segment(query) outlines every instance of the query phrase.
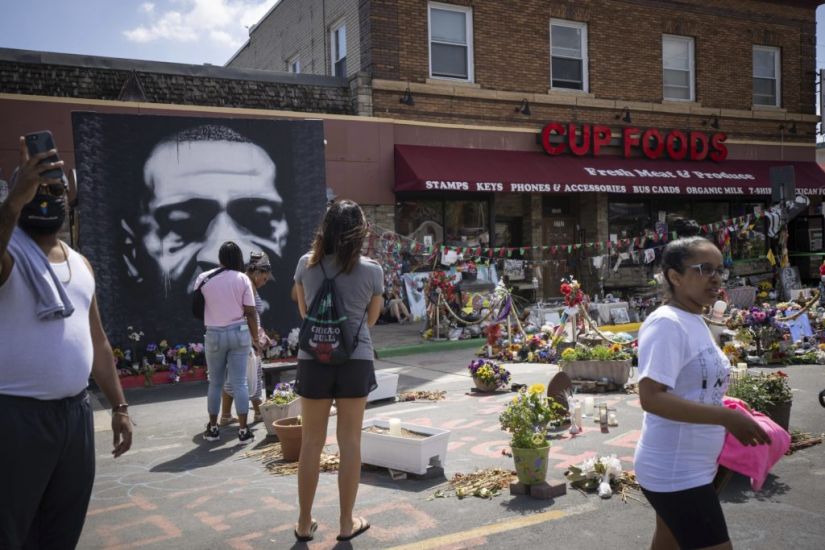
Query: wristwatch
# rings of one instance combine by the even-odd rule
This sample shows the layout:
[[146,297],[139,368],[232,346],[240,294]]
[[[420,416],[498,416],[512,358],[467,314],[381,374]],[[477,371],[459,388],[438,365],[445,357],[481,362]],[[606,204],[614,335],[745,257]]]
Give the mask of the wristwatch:
[[126,412],[128,408],[129,405],[126,403],[121,403],[113,407],[112,411],[115,412]]

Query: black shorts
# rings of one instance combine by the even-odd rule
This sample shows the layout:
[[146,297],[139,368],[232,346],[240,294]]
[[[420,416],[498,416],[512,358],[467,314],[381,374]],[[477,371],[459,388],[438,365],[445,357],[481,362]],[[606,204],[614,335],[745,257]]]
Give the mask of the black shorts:
[[295,390],[298,395],[311,399],[346,398],[358,398],[365,397],[377,387],[376,379],[372,360],[351,359],[345,363],[338,365],[327,365],[318,363],[313,360],[299,359],[296,378]]
[[659,516],[669,528],[682,549],[696,549],[718,545],[729,541],[727,526],[718,496],[712,484],[675,492],[654,492],[643,489],[642,491]]

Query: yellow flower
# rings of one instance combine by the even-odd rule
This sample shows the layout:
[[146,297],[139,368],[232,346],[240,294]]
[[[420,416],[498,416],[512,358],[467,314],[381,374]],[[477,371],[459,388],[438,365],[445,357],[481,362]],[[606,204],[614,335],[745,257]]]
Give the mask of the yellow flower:
[[567,360],[575,360],[577,354],[574,348],[566,348],[562,353],[562,359]]
[[544,394],[545,390],[545,386],[544,385],[540,383],[535,383],[537,384],[532,384],[528,389],[528,393],[533,394]]
[[821,344],[819,344],[818,348],[823,351],[825,351],[825,343]]
[[723,349],[723,353],[727,355],[735,354],[737,350],[735,346],[731,344],[726,344]]
[[611,345],[610,350],[613,353],[620,353],[622,350],[622,346],[617,343],[613,343],[615,344]]

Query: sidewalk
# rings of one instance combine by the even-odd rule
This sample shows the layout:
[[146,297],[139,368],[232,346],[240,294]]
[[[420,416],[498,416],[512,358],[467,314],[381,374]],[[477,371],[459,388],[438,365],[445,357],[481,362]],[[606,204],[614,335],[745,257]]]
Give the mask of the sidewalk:
[[[205,416],[205,382],[127,391],[136,425],[134,449],[116,461],[110,457],[111,435],[104,425],[96,435],[98,465],[90,511],[79,548],[295,548],[292,531],[297,513],[297,477],[269,475],[260,463],[241,458],[246,450],[267,444],[262,426],[255,427],[256,439],[252,447],[239,446],[233,430],[225,430],[219,443],[205,443],[201,438]],[[624,504],[617,496],[605,501],[569,489],[567,495],[548,502],[504,494],[491,500],[431,497],[446,479],[393,481],[385,470],[364,471],[355,512],[369,518],[373,527],[350,545],[334,543],[338,520],[337,476],[321,473],[314,511],[321,528],[309,548],[364,549],[411,548],[483,548],[560,547],[579,549],[609,548],[616,550],[647,547],[653,530],[653,515],[649,507],[635,502]],[[452,430],[445,468],[446,478],[488,467],[512,468],[512,459],[501,454],[509,439],[499,428],[498,415],[513,394],[506,392],[483,396],[468,392],[472,382],[465,368],[472,355],[468,349],[406,356],[377,361],[377,368],[400,374],[399,390],[447,390],[447,400],[436,402],[377,402],[369,405],[365,418],[399,417],[404,421]],[[723,505],[736,548],[819,548],[825,536],[825,513],[821,504],[825,470],[821,445],[784,458],[774,470],[762,492],[753,494],[745,478],[735,477],[723,495]],[[551,445],[550,478],[560,480],[566,467],[596,454],[618,454],[627,470],[632,468],[632,456],[642,420],[637,395],[617,393],[600,396],[617,409],[619,427],[604,435],[592,423],[581,437],[559,432]],[[816,400],[825,372],[822,366],[793,366],[787,368],[794,391],[791,426],[813,433],[821,432],[825,413]],[[509,364],[516,383],[546,383],[557,369],[545,364]],[[336,416],[330,419],[327,452],[334,452]]]

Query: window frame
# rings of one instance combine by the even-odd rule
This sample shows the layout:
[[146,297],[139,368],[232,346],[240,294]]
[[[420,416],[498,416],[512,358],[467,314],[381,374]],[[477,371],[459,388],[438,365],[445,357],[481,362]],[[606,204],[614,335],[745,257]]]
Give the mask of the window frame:
[[[430,78],[448,81],[474,83],[474,61],[473,38],[473,8],[470,6],[459,6],[435,2],[429,2],[427,8],[428,40],[428,69]],[[432,37],[432,9],[447,11],[462,12],[465,16],[465,31],[467,39],[466,45],[467,65],[467,78],[452,77],[448,76],[434,75],[432,67],[433,56],[432,51],[433,38]]]
[[[782,92],[781,81],[781,72],[782,68],[781,47],[772,46],[758,45],[754,44],[752,48],[752,98],[751,105],[758,107],[781,107],[782,103],[781,90]],[[757,104],[754,100],[754,89],[753,85],[754,81],[757,77],[754,73],[753,54],[759,50],[773,53],[775,77],[775,104]]]
[[[695,41],[694,37],[680,35],[666,34],[662,34],[661,48],[662,56],[662,95],[663,101],[688,102],[696,102],[696,97],[695,83],[696,77],[695,48]],[[664,52],[665,40],[668,39],[678,40],[689,43],[689,49],[688,53],[689,57],[689,80],[690,96],[688,99],[682,98],[670,98],[666,96],[665,91],[667,86],[665,82],[665,70],[683,70],[681,69],[667,69],[665,66]]]
[[[554,91],[589,93],[589,60],[588,37],[588,24],[584,22],[553,18],[551,18],[549,25],[550,75],[550,89]],[[582,89],[578,89],[559,87],[553,86],[553,58],[552,31],[554,25],[579,29],[582,31],[581,40],[581,47],[582,55],[581,59],[582,65]],[[569,60],[575,58],[565,58]]]
[[[287,69],[289,73],[296,74],[301,74],[300,54],[295,54],[287,60]],[[297,64],[297,71],[294,71],[293,68]]]
[[[330,26],[329,37],[330,35],[330,72],[332,76],[339,76],[345,78],[347,77],[346,63],[344,65],[344,75],[336,75],[335,68],[337,63],[342,60],[347,58],[347,42],[346,21],[342,19]],[[344,32],[344,56],[336,59],[336,49],[338,42],[336,34],[342,28]]]

